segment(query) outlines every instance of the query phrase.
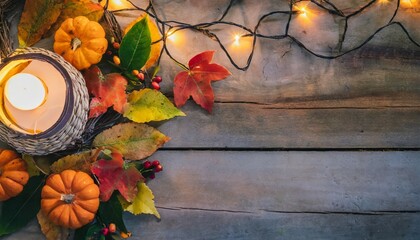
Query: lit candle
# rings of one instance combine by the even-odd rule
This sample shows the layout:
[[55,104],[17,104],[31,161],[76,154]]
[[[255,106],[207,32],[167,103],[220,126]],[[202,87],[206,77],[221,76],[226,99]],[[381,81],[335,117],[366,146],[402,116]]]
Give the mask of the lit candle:
[[18,109],[23,110],[32,110],[38,108],[45,100],[46,95],[46,91],[45,87],[43,83],[40,79],[33,75],[28,73],[18,73],[10,78],[6,83],[5,88],[5,96],[12,106]]
[[0,70],[0,81],[2,81],[0,90],[3,90],[2,96],[0,100],[3,104],[0,107],[0,119],[3,124],[16,131],[28,134],[36,134],[41,133],[51,128],[59,120],[64,108],[66,99],[66,83],[61,73],[52,65],[45,61],[34,59],[26,64],[22,63],[23,67],[16,66],[15,61],[10,62]]

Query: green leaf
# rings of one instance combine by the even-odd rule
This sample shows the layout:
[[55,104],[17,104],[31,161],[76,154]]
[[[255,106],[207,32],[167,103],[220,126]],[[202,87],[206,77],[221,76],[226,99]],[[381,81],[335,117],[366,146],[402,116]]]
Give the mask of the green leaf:
[[23,154],[22,157],[22,159],[26,162],[27,168],[28,173],[30,177],[35,176],[36,176],[40,175],[40,171],[35,162],[34,158],[32,156],[25,154]]
[[76,229],[73,239],[76,240],[95,240],[99,239],[100,236],[103,236],[100,231],[101,231],[104,226],[99,223],[99,222],[95,220],[95,221],[80,228]]
[[151,36],[149,28],[147,22],[148,18],[146,17],[140,21],[133,26],[130,30],[124,37],[121,43],[119,51],[119,56],[121,60],[120,66],[124,68],[126,71],[130,72],[133,70],[140,70],[145,64],[149,58],[151,50]]
[[158,219],[160,219],[160,215],[157,210],[154,203],[154,196],[151,190],[145,183],[139,182],[137,186],[138,188],[138,193],[132,203],[127,202],[124,198],[120,197],[119,198],[120,202],[126,212],[127,211],[135,215],[142,214],[151,214],[155,215]]
[[36,177],[31,177],[21,193],[17,196],[6,201],[2,205],[2,209],[0,217],[0,236],[12,233],[27,225],[37,214],[40,209],[41,191],[44,184],[44,176],[34,176]]
[[170,119],[177,116],[185,116],[185,114],[177,108],[170,102],[168,98],[159,91],[154,90],[148,88],[138,91],[133,91],[128,97],[128,104],[124,111],[124,117],[125,117],[135,122],[142,123],[153,121],[160,121]]
[[108,129],[97,135],[93,142],[93,147],[109,147],[114,148],[120,152],[126,159],[133,160],[138,160],[143,159],[151,155],[160,147],[165,143],[171,139],[154,128],[144,124],[130,122],[116,125],[109,129]]
[[114,193],[111,197],[107,202],[101,202],[97,214],[103,223],[107,225],[107,227],[110,223],[114,223],[119,231],[123,232],[128,233],[128,231],[123,220],[123,209],[119,200],[118,199],[117,194],[115,191]]

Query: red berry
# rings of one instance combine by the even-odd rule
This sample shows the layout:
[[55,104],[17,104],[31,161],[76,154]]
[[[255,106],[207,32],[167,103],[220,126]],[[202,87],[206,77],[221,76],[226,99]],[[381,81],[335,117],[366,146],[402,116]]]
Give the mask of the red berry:
[[107,51],[107,53],[106,51],[107,55],[112,55],[112,51]]
[[135,76],[141,81],[144,81],[144,73],[140,72]]
[[119,49],[120,48],[120,44],[118,42],[114,42],[113,45],[113,46],[115,49]]
[[104,227],[101,231],[102,235],[108,235],[109,231],[109,229],[105,227],[105,229]]
[[155,178],[155,174],[153,172],[149,177],[150,179],[154,179]]
[[157,165],[156,167],[155,165],[154,171],[157,172],[161,172],[163,170],[163,166],[161,165]]
[[109,232],[113,233],[116,232],[116,225],[114,223],[110,223],[109,226]]
[[154,167],[156,167],[161,164],[160,163],[158,160],[154,160],[152,163],[153,168]]
[[155,76],[152,81],[159,83],[162,82],[162,78],[159,76]]
[[160,87],[158,83],[156,82],[152,82],[152,87],[156,90],[160,90]]
[[151,165],[150,161],[146,161],[143,163],[143,167],[146,169],[147,169],[151,168],[152,164]]

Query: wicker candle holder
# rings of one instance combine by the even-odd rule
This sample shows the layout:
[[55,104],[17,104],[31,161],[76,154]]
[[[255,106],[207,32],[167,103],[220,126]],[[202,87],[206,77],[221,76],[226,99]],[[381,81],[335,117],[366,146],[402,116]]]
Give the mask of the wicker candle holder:
[[[66,149],[75,143],[81,136],[85,128],[89,106],[89,98],[84,79],[81,73],[59,55],[47,50],[36,48],[26,48],[17,50],[4,60],[0,67],[0,135],[0,140],[7,143],[18,151],[33,155],[44,155]],[[11,115],[11,111],[7,110],[7,101],[4,95],[4,86],[8,79],[28,66],[32,62],[42,62],[43,65],[48,64],[49,68],[53,67],[54,72],[58,72],[59,79],[52,79],[48,80],[56,89],[47,88],[47,92],[52,96],[62,99],[62,104],[54,103],[54,99],[48,99],[47,95],[43,108],[37,109],[38,112],[30,113],[23,111],[21,118],[27,114],[32,117],[26,122],[32,121],[36,123],[34,127],[41,126],[45,129],[34,129],[33,132],[27,130]],[[44,77],[49,74],[54,75],[47,70],[39,70]],[[64,81],[58,89],[53,81],[60,81],[60,79]],[[42,118],[46,122],[51,121],[45,127]],[[37,115],[42,115],[38,123]],[[61,92],[58,96],[56,91]]]

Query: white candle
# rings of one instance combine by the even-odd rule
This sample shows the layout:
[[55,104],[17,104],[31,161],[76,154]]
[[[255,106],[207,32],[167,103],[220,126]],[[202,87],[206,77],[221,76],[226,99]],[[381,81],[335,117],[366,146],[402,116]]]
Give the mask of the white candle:
[[5,96],[12,106],[18,109],[23,110],[32,110],[38,108],[45,100],[46,95],[46,91],[45,87],[43,83],[40,79],[33,75],[28,73],[18,73],[10,78],[6,83],[5,88]]

